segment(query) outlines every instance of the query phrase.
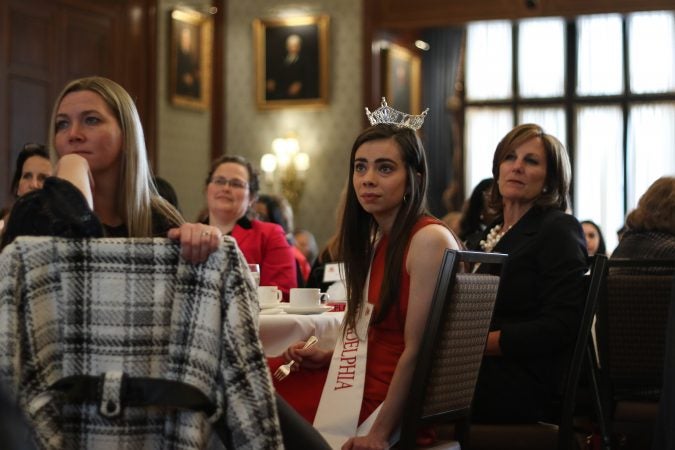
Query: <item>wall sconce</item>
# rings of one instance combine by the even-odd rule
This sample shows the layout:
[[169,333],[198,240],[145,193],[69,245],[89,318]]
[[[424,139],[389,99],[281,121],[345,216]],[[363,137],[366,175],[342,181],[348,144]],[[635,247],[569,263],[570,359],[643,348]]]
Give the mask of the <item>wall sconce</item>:
[[309,155],[301,151],[297,137],[293,134],[289,134],[285,137],[273,139],[272,146],[273,153],[268,153],[263,155],[260,162],[260,166],[265,175],[265,180],[272,188],[275,193],[281,193],[289,202],[296,213],[298,212],[300,200],[304,191],[305,177],[310,165]]

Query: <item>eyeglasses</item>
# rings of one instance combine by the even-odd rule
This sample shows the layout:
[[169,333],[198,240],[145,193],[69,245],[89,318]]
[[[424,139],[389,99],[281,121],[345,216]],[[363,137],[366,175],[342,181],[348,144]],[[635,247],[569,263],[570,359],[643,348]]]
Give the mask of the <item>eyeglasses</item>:
[[216,177],[211,179],[211,183],[221,187],[228,185],[232,188],[237,189],[244,189],[248,188],[248,183],[242,180],[234,178],[230,179],[223,177]]

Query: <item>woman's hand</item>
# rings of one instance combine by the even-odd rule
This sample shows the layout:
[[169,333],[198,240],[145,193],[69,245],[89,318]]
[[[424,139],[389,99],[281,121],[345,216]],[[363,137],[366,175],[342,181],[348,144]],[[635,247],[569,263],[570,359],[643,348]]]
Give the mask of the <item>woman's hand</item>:
[[501,356],[502,354],[501,350],[500,343],[501,330],[496,330],[494,331],[490,331],[488,335],[485,351],[485,355],[492,356]]
[[72,153],[63,156],[57,161],[55,172],[55,176],[69,182],[82,192],[87,202],[90,209],[94,209],[93,201],[94,181],[89,166],[88,161],[80,155]]
[[300,341],[290,346],[289,346],[282,356],[288,361],[293,360],[297,363],[291,367],[292,372],[300,369],[300,367],[311,369],[318,369],[328,366],[332,357],[332,351],[323,350],[317,347],[316,345],[309,348],[303,349],[305,343],[304,341]]
[[389,448],[389,443],[386,437],[379,436],[372,433],[364,436],[353,437],[346,441],[341,448],[343,450],[385,450]]
[[192,263],[199,263],[203,262],[217,249],[222,238],[222,234],[218,228],[200,223],[185,223],[179,227],[170,229],[167,236],[168,238],[180,241],[181,249],[181,254],[183,258]]

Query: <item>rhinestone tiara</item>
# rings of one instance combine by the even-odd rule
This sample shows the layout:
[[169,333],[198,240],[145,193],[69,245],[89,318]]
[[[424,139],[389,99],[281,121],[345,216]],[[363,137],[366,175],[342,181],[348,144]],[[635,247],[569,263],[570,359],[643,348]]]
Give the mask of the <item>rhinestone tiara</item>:
[[417,130],[422,126],[429,109],[425,109],[420,115],[410,115],[397,110],[387,105],[385,97],[382,97],[381,106],[372,112],[366,107],[365,110],[371,125],[382,124],[391,124],[409,128],[413,130]]

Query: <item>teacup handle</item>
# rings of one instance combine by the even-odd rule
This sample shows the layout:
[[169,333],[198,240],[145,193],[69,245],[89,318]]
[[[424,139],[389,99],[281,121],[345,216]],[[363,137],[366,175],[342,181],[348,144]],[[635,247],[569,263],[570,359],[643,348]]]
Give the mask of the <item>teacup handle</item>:
[[325,292],[321,292],[320,295],[320,302],[323,303],[324,303],[330,299],[330,298],[329,294]]
[[277,302],[281,302],[282,298],[282,291],[278,289],[275,292]]

